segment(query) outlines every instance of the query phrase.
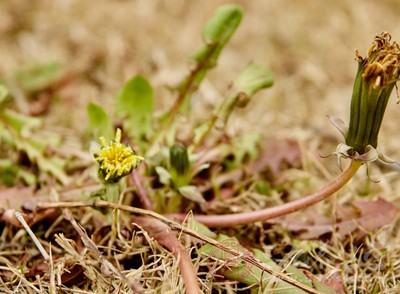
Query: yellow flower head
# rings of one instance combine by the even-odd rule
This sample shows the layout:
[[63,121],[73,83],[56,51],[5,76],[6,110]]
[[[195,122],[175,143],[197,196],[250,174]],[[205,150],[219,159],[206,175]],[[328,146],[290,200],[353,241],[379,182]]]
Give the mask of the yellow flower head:
[[121,130],[118,128],[116,132],[115,140],[110,141],[110,144],[107,143],[104,137],[99,137],[102,145],[99,149],[93,149],[93,155],[95,159],[100,165],[99,172],[99,176],[107,182],[118,182],[122,177],[126,176],[131,173],[133,169],[137,168],[144,159],[143,157],[136,155],[134,151],[130,146],[120,143],[121,139]]

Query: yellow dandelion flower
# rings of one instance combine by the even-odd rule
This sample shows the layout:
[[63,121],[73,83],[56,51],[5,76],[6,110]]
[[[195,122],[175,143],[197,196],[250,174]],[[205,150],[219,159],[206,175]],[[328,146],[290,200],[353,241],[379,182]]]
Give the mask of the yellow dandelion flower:
[[126,176],[131,173],[133,169],[137,168],[144,159],[143,157],[136,155],[134,150],[129,146],[121,143],[121,130],[118,128],[116,132],[115,140],[112,140],[108,145],[104,137],[99,137],[102,145],[99,149],[93,149],[93,155],[95,159],[99,164],[99,174],[100,178],[107,182],[118,182],[122,177]]

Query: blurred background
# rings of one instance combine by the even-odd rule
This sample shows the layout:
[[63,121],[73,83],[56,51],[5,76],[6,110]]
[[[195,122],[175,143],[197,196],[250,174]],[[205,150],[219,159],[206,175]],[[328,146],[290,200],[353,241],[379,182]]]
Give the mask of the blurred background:
[[[276,79],[274,87],[258,94],[247,108],[237,111],[230,122],[229,132],[233,134],[245,130],[261,131],[270,137],[292,137],[319,145],[321,138],[333,138],[335,144],[342,141],[339,133],[329,122],[325,115],[336,115],[348,122],[350,100],[357,64],[354,60],[356,47],[364,57],[376,34],[385,31],[390,32],[394,40],[400,40],[400,2],[393,0],[324,0],[300,0],[296,1],[282,0],[223,1],[219,0],[188,1],[180,0],[135,0],[129,1],[81,0],[2,0],[0,4],[0,74],[3,78],[11,76],[16,71],[31,65],[53,62],[59,63],[69,78],[52,99],[46,118],[49,124],[78,128],[85,126],[87,102],[100,103],[112,114],[115,96],[125,81],[138,73],[145,75],[156,89],[159,113],[167,110],[174,98],[169,88],[177,84],[188,70],[188,58],[202,43],[200,34],[205,22],[212,16],[219,5],[227,3],[236,3],[243,6],[245,16],[239,28],[222,53],[218,67],[212,71],[197,95],[193,106],[195,115],[202,116],[204,111],[219,102],[232,81],[248,62],[255,61],[268,67],[274,72]],[[380,146],[393,157],[399,159],[397,128],[399,121],[400,109],[394,96],[389,103],[380,138]]]

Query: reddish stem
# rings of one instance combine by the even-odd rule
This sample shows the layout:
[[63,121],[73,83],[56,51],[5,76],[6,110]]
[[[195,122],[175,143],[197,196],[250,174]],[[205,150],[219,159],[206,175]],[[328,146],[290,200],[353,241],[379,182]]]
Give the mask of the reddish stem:
[[[295,200],[278,206],[266,208],[261,210],[236,214],[214,215],[194,215],[193,218],[198,221],[209,227],[229,227],[263,221],[286,215],[313,205],[329,197],[340,189],[353,177],[361,166],[363,164],[356,161],[352,161],[349,167],[335,180],[320,190],[314,193]],[[167,217],[175,220],[184,221],[187,216],[186,214],[168,214]]]
[[145,209],[149,210],[154,211],[154,207],[151,201],[148,196],[146,191],[142,184],[142,179],[141,181],[140,176],[137,170],[133,170],[131,176],[135,186],[136,186],[140,200],[142,203]]
[[146,217],[133,217],[133,222],[138,224],[144,228],[159,244],[165,247],[173,253],[178,262],[178,265],[180,269],[184,283],[187,294],[199,294],[201,293],[199,285],[197,280],[197,276],[195,271],[190,257],[187,251],[180,241],[176,238],[176,233],[170,229],[167,225],[155,219],[150,218]]

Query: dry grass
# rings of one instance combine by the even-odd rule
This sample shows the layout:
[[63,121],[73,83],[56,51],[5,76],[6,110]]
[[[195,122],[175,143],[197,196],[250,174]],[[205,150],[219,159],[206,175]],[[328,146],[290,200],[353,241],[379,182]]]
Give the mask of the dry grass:
[[[335,159],[316,160],[318,154],[328,154],[342,138],[324,116],[336,115],[347,121],[349,104],[356,64],[353,60],[355,47],[364,53],[370,45],[373,35],[388,30],[396,40],[400,40],[400,3],[394,0],[374,1],[318,1],[314,0],[292,1],[233,1],[242,5],[245,13],[244,21],[220,59],[220,66],[212,72],[201,88],[194,119],[200,120],[220,99],[228,84],[251,59],[269,66],[277,78],[274,87],[257,95],[248,108],[236,112],[230,121],[228,132],[231,136],[246,131],[260,131],[273,140],[292,139],[300,144],[302,151],[302,170],[285,170],[280,179],[292,197],[305,194],[321,186],[338,173]],[[62,87],[45,118],[47,132],[64,133],[66,149],[86,150],[82,139],[86,134],[86,106],[88,102],[97,102],[112,114],[115,95],[126,80],[138,72],[150,79],[156,91],[159,114],[172,104],[173,96],[166,86],[175,85],[187,71],[187,57],[200,43],[199,33],[203,24],[224,1],[143,0],[133,1],[80,1],[76,0],[34,1],[13,0],[0,2],[0,75],[5,76],[30,64],[58,61],[66,72],[75,73],[66,86]],[[75,229],[62,216],[55,214],[33,228],[36,236],[54,260],[48,269],[42,257],[24,230],[10,224],[0,224],[0,290],[5,293],[132,293],[132,288],[106,267],[99,257],[77,241]],[[350,239],[333,237],[331,244],[313,240],[315,249],[305,254],[309,245],[296,245],[286,256],[274,256],[283,267],[291,263],[300,268],[305,268],[320,278],[324,277],[335,284],[335,279],[341,279],[346,293],[400,293],[400,238],[398,233],[400,222],[398,218],[392,225],[368,236],[358,243]],[[146,293],[184,293],[184,285],[176,258],[141,228],[127,223],[121,224],[121,234],[114,238],[105,217],[93,208],[72,209],[76,220],[85,228],[88,237],[97,236],[96,245],[104,257],[114,265],[133,284],[144,288]],[[323,212],[335,205],[362,197],[374,198],[379,195],[399,206],[400,186],[398,172],[375,166],[373,173],[382,180],[377,184],[371,184],[362,172],[335,200],[318,206]],[[227,280],[215,273],[208,257],[199,253],[200,242],[184,233],[178,236],[190,255],[203,293],[250,293],[243,284]],[[258,224],[250,227],[219,231],[229,234],[251,236],[250,245],[259,247],[272,254],[280,245],[296,242],[290,232]],[[393,99],[389,103],[380,138],[380,145],[393,158],[400,159],[399,140],[396,135],[399,110]],[[215,204],[214,211],[253,210],[281,200],[276,194],[269,200],[250,189],[229,202]],[[71,280],[71,284],[60,285],[62,279]],[[67,278],[68,271],[78,276]],[[28,268],[37,271],[25,275]]]

